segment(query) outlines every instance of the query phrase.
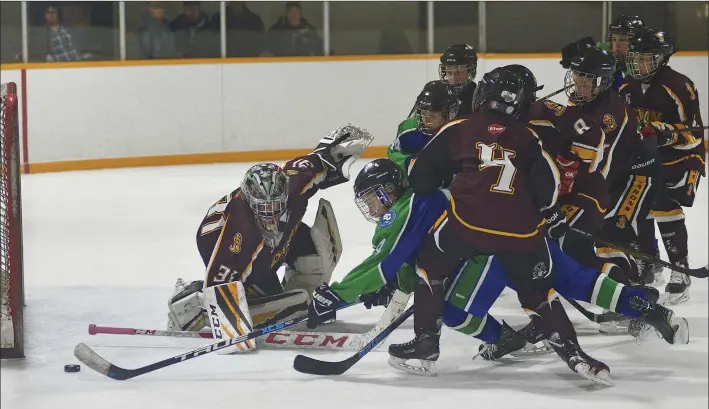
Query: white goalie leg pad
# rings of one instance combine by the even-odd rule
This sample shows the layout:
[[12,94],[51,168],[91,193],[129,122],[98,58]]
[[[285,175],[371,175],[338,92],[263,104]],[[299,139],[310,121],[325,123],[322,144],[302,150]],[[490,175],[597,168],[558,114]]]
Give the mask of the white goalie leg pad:
[[187,285],[181,278],[178,278],[175,287],[175,291],[168,301],[168,317],[167,330],[190,331],[199,331],[208,325],[207,323],[203,300],[203,281],[194,281]]
[[[204,288],[204,301],[209,324],[211,328],[214,340],[232,339],[249,333],[253,331],[253,325],[243,285],[240,281],[236,281],[216,286]],[[250,340],[217,351],[218,354],[229,354],[254,350],[256,346],[255,340]]]
[[333,272],[341,256],[343,247],[336,218],[330,202],[321,198],[319,202],[316,217],[310,232],[317,254],[299,257],[295,262],[295,268],[287,267],[284,279],[284,291],[290,291],[296,289],[304,289],[310,295],[317,286],[323,283],[329,283]]
[[249,299],[249,308],[251,312],[252,321],[254,326],[263,326],[272,324],[301,316],[307,314],[309,300],[310,300],[309,294],[303,289],[297,289],[276,295],[261,297],[254,297]]

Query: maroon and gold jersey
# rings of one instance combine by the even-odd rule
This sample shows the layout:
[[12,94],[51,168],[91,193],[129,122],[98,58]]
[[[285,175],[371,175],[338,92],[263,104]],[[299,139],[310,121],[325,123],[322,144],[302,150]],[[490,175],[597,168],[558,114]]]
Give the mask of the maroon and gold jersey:
[[284,261],[290,244],[307,209],[308,200],[317,192],[319,183],[325,179],[326,171],[318,157],[314,155],[307,155],[287,162],[283,168],[289,179],[287,209],[280,219],[280,234],[276,235],[275,245],[264,239],[263,228],[254,214],[240,189],[235,190],[215,203],[208,211],[201,224],[197,236],[198,246],[207,267],[205,286],[212,286],[238,280],[244,283],[248,295],[269,295],[280,286],[276,272]]
[[[693,82],[684,75],[677,72],[668,66],[660,67],[649,83],[644,83],[631,77],[626,77],[620,87],[618,92],[625,102],[634,108],[638,122],[642,125],[654,122],[660,122],[672,125],[677,129],[703,126],[699,105],[699,98],[697,90]],[[674,144],[660,148],[665,166],[676,165],[690,169],[698,169],[704,175],[704,161],[706,150],[703,141],[703,130],[693,132],[682,132]]]

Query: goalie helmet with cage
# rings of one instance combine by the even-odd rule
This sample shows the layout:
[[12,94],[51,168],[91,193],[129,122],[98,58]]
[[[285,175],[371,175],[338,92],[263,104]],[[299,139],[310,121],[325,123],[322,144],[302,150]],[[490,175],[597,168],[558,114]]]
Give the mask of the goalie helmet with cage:
[[620,69],[624,69],[626,61],[626,57],[628,49],[628,36],[631,30],[643,27],[645,26],[641,18],[637,16],[633,16],[621,15],[609,25],[607,36],[607,41],[609,44],[619,70]]
[[377,159],[367,164],[360,172],[356,178],[354,184],[355,201],[359,209],[367,220],[373,222],[377,222],[389,209],[398,198],[403,188],[403,179],[402,172],[396,164],[387,158],[382,159]]
[[661,31],[644,28],[640,28],[629,32],[628,53],[626,63],[626,67],[629,75],[634,78],[645,82],[650,80],[660,68],[668,63],[670,57],[675,51],[672,40],[665,32]]
[[609,88],[613,83],[616,71],[616,61],[613,55],[607,51],[596,47],[592,47],[583,51],[583,53],[572,61],[565,77],[565,81],[566,93],[569,98],[569,101],[577,105],[593,101],[603,92]]
[[453,87],[453,91],[457,94],[463,91],[469,84],[473,82],[476,75],[478,57],[475,48],[468,44],[455,44],[448,47],[440,57],[439,72],[439,76],[441,81]]
[[454,119],[457,114],[460,102],[453,92],[452,88],[443,82],[437,80],[428,82],[418,96],[416,102],[416,117],[418,124],[418,130],[426,135],[433,135],[446,123]]
[[277,231],[279,219],[287,211],[288,191],[289,179],[281,167],[271,163],[262,163],[254,166],[247,170],[241,185],[241,189],[250,207],[265,229],[269,231]]
[[485,109],[503,114],[517,119],[522,113],[532,105],[527,102],[533,101],[533,96],[520,77],[510,70],[501,67],[486,73],[478,83],[473,96],[473,112],[477,112],[482,109]]

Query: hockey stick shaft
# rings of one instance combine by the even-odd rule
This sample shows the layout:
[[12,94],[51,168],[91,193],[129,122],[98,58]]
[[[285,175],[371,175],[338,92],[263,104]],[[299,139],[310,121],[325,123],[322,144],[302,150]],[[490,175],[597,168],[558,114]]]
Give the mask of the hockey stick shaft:
[[293,366],[296,371],[303,373],[315,375],[340,375],[345,372],[360,360],[367,354],[373,350],[382,342],[397,328],[413,314],[413,305],[407,309],[407,310],[380,333],[352,356],[342,361],[331,362],[318,360],[304,355],[297,355],[294,361]]
[[700,268],[687,268],[679,266],[673,264],[625,246],[603,239],[592,234],[573,227],[569,227],[569,230],[588,239],[616,249],[633,256],[657,264],[674,271],[698,278],[705,278],[709,277],[709,270],[707,266]]
[[157,336],[170,337],[193,338],[203,338],[212,339],[214,335],[210,332],[179,331],[142,329],[119,327],[113,327],[99,326],[95,324],[89,324],[88,331],[90,335],[103,334],[126,335],[138,335]]
[[[235,338],[228,339],[193,350],[186,353],[162,360],[149,365],[134,369],[125,369],[112,364],[97,354],[86,345],[84,343],[80,343],[75,347],[74,354],[77,359],[92,369],[115,380],[127,380],[160,369],[195,358],[238,344],[251,340],[255,338],[299,324],[308,320],[307,315],[257,329],[252,332]],[[338,306],[338,309],[344,309],[356,303],[348,303]]]
[[554,96],[563,92],[572,87],[574,86],[572,85],[568,85],[543,97],[536,99],[539,100],[544,100]]

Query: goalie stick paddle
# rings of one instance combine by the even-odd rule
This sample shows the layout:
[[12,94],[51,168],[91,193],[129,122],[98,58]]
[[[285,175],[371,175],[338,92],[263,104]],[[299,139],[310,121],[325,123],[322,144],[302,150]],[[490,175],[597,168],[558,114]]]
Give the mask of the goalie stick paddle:
[[[257,329],[252,332],[232,339],[228,339],[193,350],[186,353],[162,360],[149,365],[134,369],[125,369],[112,364],[100,356],[84,343],[80,343],[76,345],[74,352],[76,358],[90,368],[115,380],[126,380],[169,366],[235,345],[267,334],[276,331],[307,321],[307,315]],[[359,301],[351,303],[341,304],[337,309],[342,309],[354,305]]]
[[331,362],[318,360],[304,355],[297,355],[293,364],[294,369],[299,372],[314,375],[340,375],[345,372],[381,343],[385,339],[400,325],[413,314],[413,306],[411,306],[400,316],[361,349],[352,356],[342,361]]
[[573,227],[569,227],[569,230],[586,238],[616,249],[633,256],[657,264],[674,271],[698,278],[705,278],[709,277],[709,266],[705,266],[700,268],[687,268],[675,265],[663,260],[621,245],[601,238],[587,232],[577,229]]

